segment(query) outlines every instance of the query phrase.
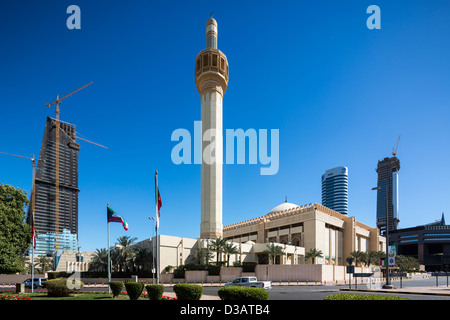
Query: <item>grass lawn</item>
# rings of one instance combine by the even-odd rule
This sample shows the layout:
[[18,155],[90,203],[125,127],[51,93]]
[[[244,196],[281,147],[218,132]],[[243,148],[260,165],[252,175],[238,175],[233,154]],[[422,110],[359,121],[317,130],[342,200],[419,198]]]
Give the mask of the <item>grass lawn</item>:
[[[43,300],[41,301],[48,300],[46,301],[53,300],[108,300],[112,301],[125,300],[130,300],[128,295],[125,292],[114,298],[113,299],[112,293],[110,294],[101,291],[97,292],[83,292],[73,293],[68,297],[48,297],[46,291],[41,292],[36,292],[32,294],[31,292],[27,292],[23,294],[17,294],[14,292],[4,292],[3,294],[14,296],[23,297],[29,297],[33,300]],[[148,300],[147,294],[143,293],[138,300]]]

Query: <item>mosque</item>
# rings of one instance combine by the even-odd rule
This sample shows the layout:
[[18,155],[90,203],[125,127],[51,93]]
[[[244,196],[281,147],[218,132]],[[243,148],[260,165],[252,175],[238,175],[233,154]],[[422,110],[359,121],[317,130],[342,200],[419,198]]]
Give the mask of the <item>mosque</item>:
[[[238,253],[232,254],[229,263],[239,265],[247,261],[255,261],[262,264],[295,265],[306,264],[305,255],[311,248],[322,251],[322,257],[315,259],[314,264],[341,266],[346,265],[346,259],[352,251],[383,251],[386,246],[384,237],[380,236],[379,229],[370,227],[357,221],[354,217],[349,217],[317,203],[304,205],[299,205],[285,202],[275,207],[266,214],[253,219],[222,226],[222,164],[215,161],[203,161],[201,165],[201,215],[200,238],[194,239],[163,235],[158,235],[158,270],[162,270],[169,265],[175,267],[189,263],[198,263],[198,252],[207,249],[209,243],[218,237],[223,238],[236,247]],[[216,131],[215,144],[216,158],[223,159],[223,130],[222,117],[223,99],[228,83],[228,62],[225,54],[217,48],[218,36],[218,23],[212,16],[206,23],[206,48],[197,55],[195,65],[195,76],[196,86],[201,98],[202,137],[207,130],[212,129]],[[268,258],[267,250],[270,243],[283,248],[283,254],[274,261]],[[147,239],[136,244],[153,252],[155,239]],[[202,155],[206,147],[202,140]],[[217,260],[225,261],[225,254]]]

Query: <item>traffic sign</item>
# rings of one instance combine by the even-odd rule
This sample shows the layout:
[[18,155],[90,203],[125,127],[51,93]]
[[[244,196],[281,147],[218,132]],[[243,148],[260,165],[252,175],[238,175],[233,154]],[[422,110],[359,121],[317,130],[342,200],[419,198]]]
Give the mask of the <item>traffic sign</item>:
[[373,276],[374,273],[354,273],[354,275],[352,276],[357,277],[369,277]]

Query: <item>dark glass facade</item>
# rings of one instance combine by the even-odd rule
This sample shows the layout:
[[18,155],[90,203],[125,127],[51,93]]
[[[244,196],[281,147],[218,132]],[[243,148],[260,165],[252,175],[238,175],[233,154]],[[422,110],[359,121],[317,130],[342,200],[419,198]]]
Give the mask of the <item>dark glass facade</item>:
[[[35,184],[36,193],[35,214],[35,226],[37,234],[37,253],[50,255],[55,249],[55,238],[58,239],[58,248],[63,249],[77,250],[73,243],[78,236],[78,194],[80,190],[78,188],[78,154],[80,147],[76,142],[76,129],[74,125],[60,121],[59,126],[59,185],[58,189],[59,193],[59,209],[55,205],[57,196],[56,193],[56,172],[57,168],[56,155],[56,122],[53,118],[47,117],[39,158],[46,161],[39,161],[36,169]],[[28,212],[28,223],[31,223],[31,216]],[[67,242],[63,239],[71,239]]]
[[398,213],[398,172],[400,168],[400,163],[399,158],[393,157],[391,158],[386,158],[378,162],[376,171],[378,174],[378,182],[377,186],[380,188],[377,192],[377,212],[376,216],[377,220],[377,228],[379,228],[382,233],[386,230],[386,215],[389,217],[389,231],[397,229],[399,221],[397,211]]

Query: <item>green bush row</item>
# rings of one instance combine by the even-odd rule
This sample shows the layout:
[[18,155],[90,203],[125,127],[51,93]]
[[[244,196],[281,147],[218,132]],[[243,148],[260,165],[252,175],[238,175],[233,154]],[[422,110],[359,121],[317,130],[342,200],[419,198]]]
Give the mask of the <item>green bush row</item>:
[[[208,275],[220,275],[221,265],[216,265],[210,264],[212,265],[196,264],[187,264],[185,265],[181,265],[174,269],[173,273],[175,278],[185,278],[185,271],[208,271]],[[248,262],[243,262],[241,266],[244,272],[254,272],[258,262],[250,261]]]
[[229,286],[223,287],[218,291],[219,297],[223,300],[268,300],[269,294],[265,289],[261,288],[250,287]]

